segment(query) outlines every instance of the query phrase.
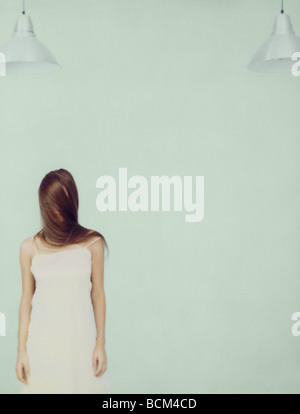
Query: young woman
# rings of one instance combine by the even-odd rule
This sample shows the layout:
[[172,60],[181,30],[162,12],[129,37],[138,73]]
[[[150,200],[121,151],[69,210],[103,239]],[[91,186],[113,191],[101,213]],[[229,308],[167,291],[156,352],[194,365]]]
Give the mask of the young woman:
[[105,238],[99,233],[81,226],[78,222],[79,199],[76,184],[71,174],[63,168],[47,174],[42,181],[39,190],[39,200],[42,228],[37,234],[24,240],[20,247],[20,260],[23,290],[20,308],[20,314],[18,356],[16,367],[17,378],[22,382],[21,394],[102,394],[108,392],[110,386],[107,376],[107,358],[105,348],[105,317],[106,307],[104,287],[104,249],[108,247]]

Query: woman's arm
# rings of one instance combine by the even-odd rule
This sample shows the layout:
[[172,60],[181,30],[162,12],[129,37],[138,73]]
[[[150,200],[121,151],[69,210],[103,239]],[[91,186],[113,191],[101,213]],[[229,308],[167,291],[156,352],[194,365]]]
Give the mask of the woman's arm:
[[94,310],[97,334],[96,344],[93,357],[93,367],[95,372],[95,376],[98,377],[104,373],[107,367],[107,359],[105,349],[105,330],[106,308],[106,303],[104,287],[104,244],[102,239],[100,239],[91,246],[92,254],[92,288],[91,297]]
[[21,243],[20,247],[19,258],[22,276],[22,294],[19,315],[19,332],[18,357],[16,367],[17,378],[24,384],[28,385],[28,378],[30,374],[30,369],[28,361],[27,352],[26,348],[31,311],[31,304],[35,289],[35,281],[30,269],[32,256],[32,245],[31,238],[28,238]]

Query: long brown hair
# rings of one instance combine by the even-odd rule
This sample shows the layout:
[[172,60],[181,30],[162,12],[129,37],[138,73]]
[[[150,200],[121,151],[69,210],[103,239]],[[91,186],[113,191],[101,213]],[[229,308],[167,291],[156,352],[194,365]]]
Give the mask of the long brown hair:
[[[79,200],[77,187],[74,179],[70,172],[64,169],[59,169],[48,173],[43,179],[38,190],[40,208],[42,224],[42,229],[36,235],[50,245],[55,246],[65,246],[69,244],[77,244],[84,243],[96,236],[101,237],[107,250],[109,250],[107,243],[103,235],[97,231],[85,228],[78,223],[78,218]],[[57,219],[57,214],[59,214],[60,220]]]

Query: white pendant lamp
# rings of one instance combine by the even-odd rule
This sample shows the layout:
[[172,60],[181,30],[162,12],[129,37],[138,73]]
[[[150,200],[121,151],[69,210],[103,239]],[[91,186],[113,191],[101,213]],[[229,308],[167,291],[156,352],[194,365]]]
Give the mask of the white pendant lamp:
[[280,72],[290,72],[291,74],[293,64],[296,63],[292,60],[292,56],[297,52],[300,52],[300,39],[295,35],[290,18],[284,11],[284,4],[282,0],[282,8],[281,13],[276,17],[272,33],[270,37],[260,48],[255,55],[250,63],[247,67],[249,70],[257,72],[267,72],[271,73]]
[[61,68],[51,53],[42,43],[38,41],[34,33],[33,25],[30,17],[25,14],[25,5],[23,0],[23,14],[18,19],[16,23],[14,32],[10,40],[1,46],[0,47],[0,53],[5,54],[6,66],[6,74],[32,74],[53,72]]

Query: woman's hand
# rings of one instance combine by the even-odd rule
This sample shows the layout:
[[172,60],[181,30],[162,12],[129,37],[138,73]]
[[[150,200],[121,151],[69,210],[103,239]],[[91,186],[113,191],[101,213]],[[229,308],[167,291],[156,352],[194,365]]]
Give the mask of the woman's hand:
[[24,385],[28,385],[28,379],[30,375],[30,370],[28,356],[26,350],[21,350],[23,351],[18,351],[18,355],[16,367],[16,372],[18,380],[24,384]]
[[106,353],[104,345],[98,345],[98,343],[95,347],[93,355],[93,368],[95,377],[99,377],[100,376],[106,371],[107,367],[107,360]]

